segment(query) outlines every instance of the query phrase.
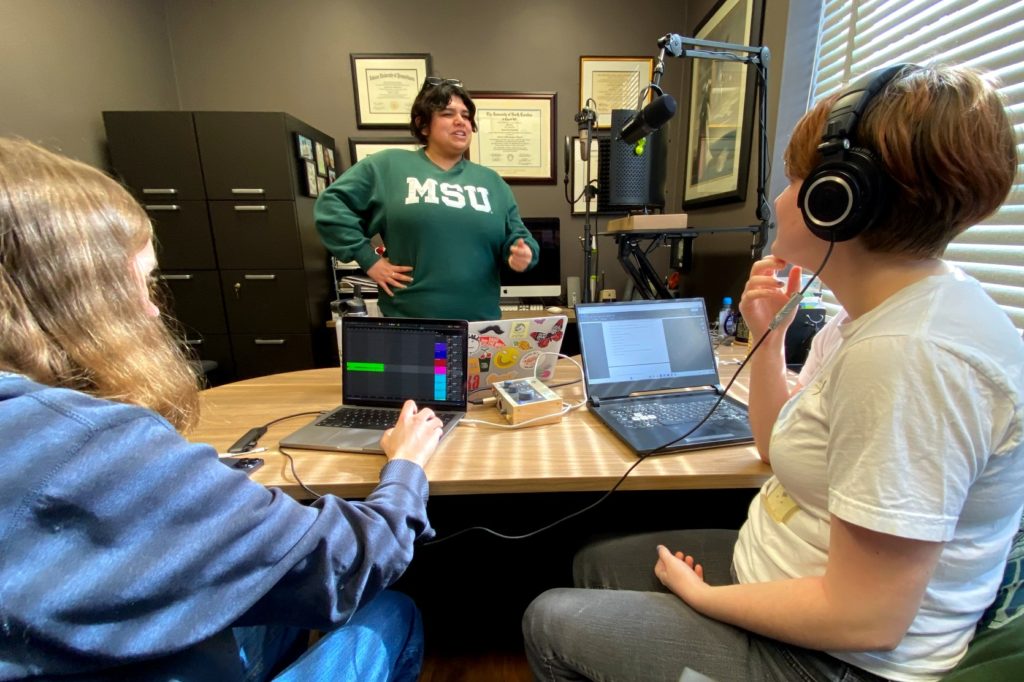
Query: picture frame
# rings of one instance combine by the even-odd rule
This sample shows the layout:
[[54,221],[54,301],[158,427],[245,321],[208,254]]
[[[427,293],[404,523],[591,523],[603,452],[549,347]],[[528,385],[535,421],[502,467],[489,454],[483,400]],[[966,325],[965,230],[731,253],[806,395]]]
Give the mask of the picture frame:
[[556,184],[555,122],[557,115],[557,94],[553,92],[475,92],[473,98],[476,108],[477,131],[472,137],[468,154],[473,161],[496,171],[509,184]]
[[316,181],[317,195],[322,194],[326,190],[327,186],[327,181],[326,177],[322,176],[317,176]]
[[[692,71],[682,207],[686,210],[742,201],[746,199],[754,118],[756,83],[756,69],[743,63],[698,58],[691,60]],[[697,27],[694,38],[747,45],[760,45],[763,27],[764,0],[719,0]]]
[[425,80],[431,73],[431,55],[426,53],[364,54],[350,53],[357,128],[406,128],[409,124],[411,107]]
[[349,137],[349,145],[350,157],[352,165],[381,150],[394,148],[415,151],[422,147],[418,140],[410,136],[406,137],[372,138]]
[[643,91],[652,81],[654,65],[654,58],[646,57],[580,56],[580,93],[579,110],[583,109],[588,100],[594,100],[597,116],[596,129],[611,129],[611,110],[616,109],[625,109],[634,110],[645,105],[651,101],[651,94],[649,90],[641,103],[640,96]]
[[325,146],[324,150],[325,158],[325,165],[327,169],[328,173],[336,168],[335,155],[334,149],[330,147]]
[[328,185],[333,183],[337,177],[336,171],[333,169],[328,169],[327,179],[328,181]]
[[318,195],[316,166],[314,161],[310,160],[303,160],[306,196],[313,197],[319,196]]
[[325,147],[318,141],[314,142],[315,152],[315,158],[317,174],[325,176],[326,174]]
[[314,158],[314,152],[313,143],[311,139],[299,133],[295,133],[297,153],[300,159],[313,160]]

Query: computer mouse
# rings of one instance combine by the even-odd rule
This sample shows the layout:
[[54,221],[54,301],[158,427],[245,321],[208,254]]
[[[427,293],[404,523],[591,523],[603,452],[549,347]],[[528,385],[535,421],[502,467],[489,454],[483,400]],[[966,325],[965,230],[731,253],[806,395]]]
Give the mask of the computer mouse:
[[562,312],[562,308],[555,306],[551,306],[546,308],[546,311],[553,314],[558,314]]

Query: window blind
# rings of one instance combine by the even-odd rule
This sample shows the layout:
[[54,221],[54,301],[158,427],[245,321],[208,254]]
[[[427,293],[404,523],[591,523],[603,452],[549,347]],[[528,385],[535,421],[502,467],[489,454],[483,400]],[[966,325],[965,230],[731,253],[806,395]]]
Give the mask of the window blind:
[[[835,91],[853,79],[872,70],[900,62],[960,64],[982,69],[999,76],[1017,141],[1018,159],[1024,158],[1024,62],[1021,58],[1021,47],[1024,43],[1024,0],[824,0],[811,93],[812,103]],[[1024,329],[1024,162],[1019,166],[1013,189],[1002,209],[985,221],[967,230],[949,245],[944,257],[981,282],[985,290],[1010,317],[1017,329]],[[831,315],[838,311],[838,302],[825,291],[823,299]]]

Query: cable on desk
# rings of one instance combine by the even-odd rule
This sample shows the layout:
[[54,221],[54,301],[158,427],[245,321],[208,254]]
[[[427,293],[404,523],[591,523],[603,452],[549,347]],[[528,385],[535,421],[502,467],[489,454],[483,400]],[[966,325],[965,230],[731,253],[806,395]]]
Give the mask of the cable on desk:
[[314,496],[315,499],[319,499],[323,497],[323,494],[318,493],[310,488],[302,481],[297,472],[293,456],[283,448],[278,447],[279,452],[287,458],[289,462],[292,474],[297,484],[305,491]]

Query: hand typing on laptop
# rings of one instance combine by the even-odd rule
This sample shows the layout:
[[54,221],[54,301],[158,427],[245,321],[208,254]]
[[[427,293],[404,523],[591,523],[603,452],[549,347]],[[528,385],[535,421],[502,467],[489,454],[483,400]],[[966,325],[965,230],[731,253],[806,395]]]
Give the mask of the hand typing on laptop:
[[430,408],[418,409],[414,401],[408,400],[404,404],[395,426],[385,431],[380,442],[389,460],[394,459],[406,459],[425,467],[435,451],[442,433],[442,423]]

